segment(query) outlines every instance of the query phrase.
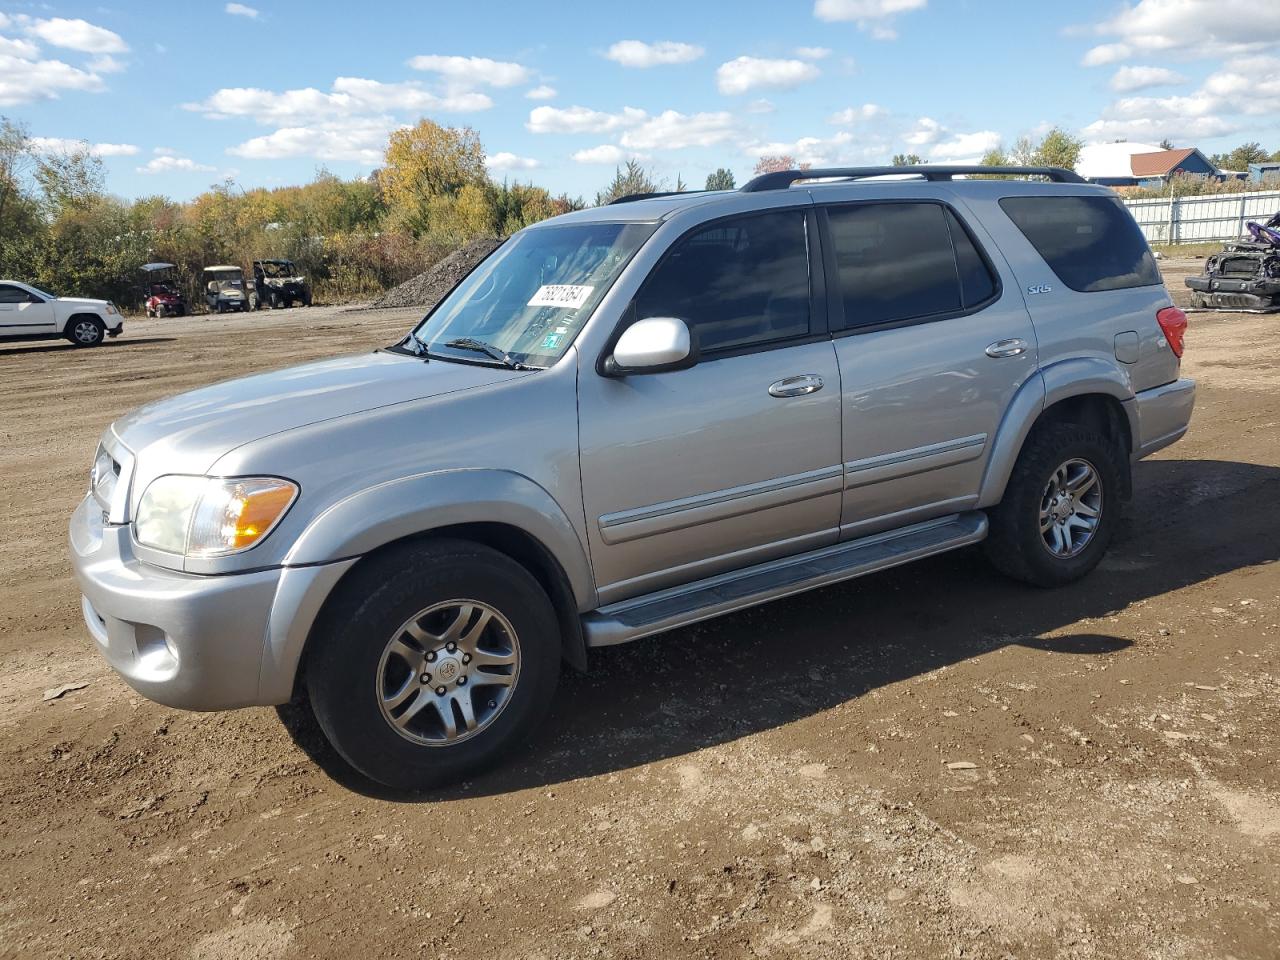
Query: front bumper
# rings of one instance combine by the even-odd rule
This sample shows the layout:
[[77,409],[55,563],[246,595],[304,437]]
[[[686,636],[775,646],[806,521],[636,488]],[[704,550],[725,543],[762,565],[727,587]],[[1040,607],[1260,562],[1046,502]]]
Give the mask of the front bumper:
[[1133,456],[1134,460],[1143,458],[1179,440],[1187,431],[1193,410],[1195,394],[1195,381],[1189,378],[1180,378],[1170,383],[1156,388],[1138,392],[1135,396],[1139,433]]
[[306,637],[329,590],[354,561],[301,568],[278,568],[218,576],[200,576],[162,569],[135,558],[128,525],[104,525],[100,505],[88,495],[73,514],[70,532],[72,568],[82,591],[82,609],[87,626],[105,660],[140,694],[168,706],[199,711],[283,703],[291,697],[297,666]]
[[1280,280],[1257,278],[1226,278],[1201,274],[1184,278],[1185,285],[1191,289],[1204,293],[1236,293],[1264,297],[1272,297],[1280,295]]

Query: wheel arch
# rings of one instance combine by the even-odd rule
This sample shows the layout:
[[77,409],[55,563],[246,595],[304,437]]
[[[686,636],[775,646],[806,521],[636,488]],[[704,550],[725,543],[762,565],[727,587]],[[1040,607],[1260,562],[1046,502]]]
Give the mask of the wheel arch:
[[101,325],[105,331],[107,325],[103,317],[96,313],[82,310],[69,315],[63,324],[61,332],[62,336],[70,338],[72,335],[72,326],[77,320],[86,319],[90,319],[95,321]]
[[1132,485],[1130,465],[1135,439],[1138,435],[1134,395],[1126,375],[1115,364],[1096,358],[1075,358],[1045,368],[1024,384],[1012,401],[997,433],[980,492],[979,507],[991,507],[1001,500],[1017,459],[1032,432],[1043,423],[1079,423],[1112,439],[1117,446],[1117,466],[1121,474],[1122,496],[1127,499],[1131,494]]

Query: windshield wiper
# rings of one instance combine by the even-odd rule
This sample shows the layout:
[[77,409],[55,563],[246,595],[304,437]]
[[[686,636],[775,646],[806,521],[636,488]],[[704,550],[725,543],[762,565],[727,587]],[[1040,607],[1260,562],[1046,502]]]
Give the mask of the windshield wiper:
[[446,341],[443,346],[483,353],[510,369],[517,370],[527,369],[523,364],[515,360],[506,352],[492,345],[478,339],[469,336]]

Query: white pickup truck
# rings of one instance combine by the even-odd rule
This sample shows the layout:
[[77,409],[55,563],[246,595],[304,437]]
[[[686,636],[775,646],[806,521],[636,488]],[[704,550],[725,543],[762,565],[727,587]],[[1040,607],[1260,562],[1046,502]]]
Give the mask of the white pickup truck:
[[57,297],[30,285],[13,280],[0,280],[0,340],[67,338],[76,346],[90,347],[100,345],[106,336],[117,337],[123,330],[123,317],[113,304],[105,300],[64,297]]

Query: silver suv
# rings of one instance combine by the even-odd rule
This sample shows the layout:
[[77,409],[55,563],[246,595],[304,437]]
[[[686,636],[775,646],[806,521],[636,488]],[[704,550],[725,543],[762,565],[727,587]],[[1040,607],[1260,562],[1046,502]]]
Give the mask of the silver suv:
[[[215,385],[147,406],[113,424],[100,440],[89,492],[71,520],[71,547],[87,625],[107,661],[142,695],[176,707],[208,711],[305,699],[336,751],[367,776],[394,787],[421,788],[470,775],[529,734],[550,707],[562,661],[585,670],[590,648],[627,641],[978,542],[999,570],[1036,586],[1063,585],[1089,573],[1106,549],[1131,484],[1131,463],[1181,438],[1191,415],[1195,384],[1179,375],[1186,318],[1171,302],[1140,232],[1115,194],[1059,169],[927,167],[793,171],[762,176],[736,191],[638,197],[559,217],[518,232],[481,263],[398,345]],[[1024,179],[956,179],[956,174],[995,173]]]

